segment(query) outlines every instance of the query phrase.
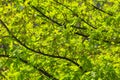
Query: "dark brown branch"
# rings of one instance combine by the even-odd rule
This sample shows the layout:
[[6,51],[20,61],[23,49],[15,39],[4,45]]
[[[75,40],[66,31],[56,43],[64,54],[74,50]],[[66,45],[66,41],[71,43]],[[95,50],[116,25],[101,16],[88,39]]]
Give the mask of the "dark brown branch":
[[[56,20],[52,19],[44,14],[44,13],[34,6],[31,6],[31,7],[41,14],[43,16],[46,18],[59,26],[64,26],[65,29],[66,27],[66,25],[58,22],[59,21],[54,21]],[[87,28],[83,28],[77,27],[73,25],[71,25],[71,27],[79,29],[85,29]],[[83,20],[86,24],[88,23],[87,22]],[[88,24],[88,25],[93,26],[89,24]],[[41,7],[40,6],[40,8],[41,8]]]
[[98,29],[92,25],[83,19],[84,18],[78,17],[80,16],[71,9],[65,5],[61,3],[56,0],[54,0],[55,2],[61,5],[72,12],[73,15],[81,19],[81,21],[82,21],[91,27],[95,29]]
[[97,7],[92,4],[89,4],[92,6],[96,9],[102,12],[111,16],[113,16],[113,14],[107,12]]
[[76,32],[75,34],[82,36],[86,38],[90,37],[88,36],[90,35],[86,35],[81,32]]
[[56,58],[63,59],[68,61],[71,62],[77,66],[82,70],[83,70],[83,67],[81,66],[76,62],[68,58],[60,56],[58,56],[47,54],[44,53],[39,50],[40,51],[37,51],[29,47],[23,43],[18,39],[16,38],[18,37],[16,37],[12,34],[8,28],[2,20],[0,20],[0,21],[2,24],[6,29],[12,37],[12,38],[16,39],[14,40],[16,41],[21,45],[27,49],[35,53],[36,53],[46,56]]
[[29,5],[38,12],[43,16],[54,23],[60,26],[64,26],[62,24],[52,19],[46,15],[44,13],[34,6],[33,6]]
[[[46,76],[53,79],[54,80],[59,80],[55,78],[50,74],[46,71],[41,69],[36,66],[32,66],[32,67],[40,72]],[[14,57],[7,55],[0,54],[0,57],[4,57],[8,58],[17,59],[19,57]],[[19,60],[27,65],[31,66],[31,65],[28,61],[21,58],[19,58]]]

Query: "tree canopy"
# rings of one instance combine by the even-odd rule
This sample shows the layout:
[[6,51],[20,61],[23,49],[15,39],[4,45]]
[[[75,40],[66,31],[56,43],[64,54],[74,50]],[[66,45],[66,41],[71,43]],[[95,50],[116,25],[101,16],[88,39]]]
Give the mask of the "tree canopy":
[[0,0],[0,80],[119,80],[120,78],[120,0]]

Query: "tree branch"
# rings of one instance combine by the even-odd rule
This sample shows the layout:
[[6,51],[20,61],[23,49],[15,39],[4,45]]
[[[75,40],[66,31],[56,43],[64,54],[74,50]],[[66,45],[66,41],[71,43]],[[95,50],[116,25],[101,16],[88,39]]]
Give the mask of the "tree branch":
[[[57,79],[50,74],[46,71],[41,69],[36,66],[32,66],[32,67],[40,72],[46,76],[53,79],[54,80],[59,80]],[[0,54],[0,57],[10,58],[15,59],[17,59],[18,57],[9,56],[9,55]],[[28,61],[21,58],[20,57],[19,60],[27,65],[31,66],[31,65]]]
[[92,4],[89,4],[92,6],[96,9],[104,13],[110,15],[108,16],[113,16],[113,14],[107,12],[97,7]]
[[56,0],[54,0],[55,2],[61,5],[72,12],[73,15],[81,19],[81,21],[82,21],[91,27],[95,29],[98,29],[92,25],[83,19],[84,18],[78,17],[80,16],[68,7],[65,5],[61,3]]
[[14,40],[15,38],[15,42],[16,41],[21,45],[27,49],[35,53],[36,53],[46,56],[50,57],[57,58],[61,59],[66,60],[74,64],[80,68],[82,71],[83,69],[83,67],[81,66],[76,62],[68,58],[60,56],[58,56],[47,54],[44,53],[39,50],[40,51],[37,51],[29,47],[25,44],[23,43],[18,39],[16,38],[18,37],[16,37],[12,34],[8,28],[2,20],[0,20],[0,21],[2,24],[6,29],[12,37]]
[[[37,8],[34,6],[29,5],[32,7],[32,8],[38,12],[43,16],[54,23],[60,26],[64,26],[62,24],[52,19],[46,15]],[[41,8],[41,7],[40,6],[40,8]]]

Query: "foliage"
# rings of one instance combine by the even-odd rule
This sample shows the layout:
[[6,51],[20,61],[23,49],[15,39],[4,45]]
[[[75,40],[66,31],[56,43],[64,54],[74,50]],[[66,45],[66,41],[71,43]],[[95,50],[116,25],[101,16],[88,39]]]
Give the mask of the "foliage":
[[0,0],[0,58],[0,80],[59,80],[116,80],[120,79],[120,22],[120,4],[119,0],[62,0]]

